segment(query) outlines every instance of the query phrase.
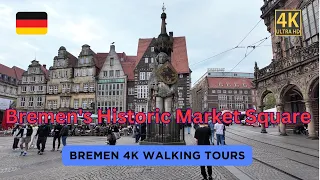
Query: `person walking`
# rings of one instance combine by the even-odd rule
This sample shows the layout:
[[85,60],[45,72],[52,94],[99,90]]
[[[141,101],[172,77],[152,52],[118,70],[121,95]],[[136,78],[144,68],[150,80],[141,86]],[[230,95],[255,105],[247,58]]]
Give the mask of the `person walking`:
[[38,126],[36,123],[33,127],[33,132],[31,136],[31,141],[29,149],[34,148],[37,141],[38,136],[36,135],[38,131]]
[[135,137],[135,143],[138,143],[140,139],[141,134],[140,131],[140,125],[138,124],[137,123],[134,130],[135,132],[134,131]]
[[59,123],[57,123],[54,128],[53,133],[53,149],[50,151],[55,151],[55,143],[57,139],[58,141],[58,145],[57,150],[58,152],[60,147],[61,141],[61,136],[60,134],[62,127]]
[[116,145],[117,138],[116,137],[114,133],[111,128],[109,128],[107,133],[108,135],[107,136],[107,140],[109,145]]
[[210,128],[211,132],[211,136],[210,140],[212,145],[214,145],[214,132],[215,132],[214,128],[214,124],[212,120],[213,119],[211,119],[208,124]]
[[[38,154],[41,155],[43,154],[45,147],[47,139],[47,138],[49,135],[50,131],[50,127],[48,125],[44,124],[42,124],[38,129],[36,136],[38,136],[37,143]],[[41,149],[40,147],[41,144]]]
[[225,128],[224,124],[220,123],[217,122],[214,127],[214,128],[216,135],[217,141],[217,145],[225,145],[224,140],[224,134]]
[[24,123],[23,128],[20,129],[16,137],[19,137],[20,135],[20,146],[21,152],[20,157],[21,155],[25,156],[27,155],[28,147],[29,147],[28,144],[29,144],[31,140],[31,136],[33,132],[33,128],[29,125],[25,124]]
[[13,138],[14,136],[13,147],[12,148],[14,151],[18,149],[19,140],[20,140],[17,136],[18,132],[19,134],[20,129],[20,125],[18,123],[14,128],[12,132]]
[[[197,145],[210,145],[211,130],[208,126],[207,124],[202,124],[196,129],[194,137],[196,139],[197,143]],[[200,166],[202,177],[203,175],[203,180],[212,180],[212,166],[207,166],[207,173],[205,166]]]
[[[66,141],[69,133],[69,128],[67,124],[65,123],[60,132],[60,135],[62,139],[62,143],[64,147],[65,145],[66,147],[67,143]],[[60,151],[61,153],[63,152],[61,151]]]

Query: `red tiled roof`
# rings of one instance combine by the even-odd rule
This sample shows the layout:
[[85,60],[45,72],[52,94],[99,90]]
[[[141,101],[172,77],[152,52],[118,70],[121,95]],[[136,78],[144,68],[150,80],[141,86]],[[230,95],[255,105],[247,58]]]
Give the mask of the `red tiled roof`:
[[152,40],[152,38],[145,39],[141,39],[141,37],[138,42],[137,57],[135,64],[135,68],[137,66],[143,56],[145,52],[149,46]]
[[207,77],[208,84],[209,88],[224,89],[241,89],[241,88],[245,89],[249,89],[253,88],[252,79],[244,78],[221,78],[211,77]]
[[20,68],[19,68],[15,66],[14,66],[11,68],[6,66],[2,64],[0,64],[0,73],[3,74],[4,74],[10,77],[20,80],[22,79],[22,76],[23,72],[26,72]]
[[[128,77],[129,80],[134,80],[134,68],[136,60],[136,56],[127,56],[124,52],[122,53],[117,53],[118,56],[120,60],[123,58],[123,61],[120,61],[124,72]],[[96,64],[98,69],[97,74],[99,74],[107,57],[109,53],[96,53],[96,54],[94,57],[96,61]]]
[[124,73],[128,76],[128,80],[134,80],[134,69],[137,56],[126,56],[126,58],[123,62],[122,60],[121,63]]
[[172,56],[172,64],[175,69],[178,73],[190,73],[189,65],[188,60],[187,50],[186,41],[185,37],[174,37],[173,49]]
[[41,64],[41,69],[45,75],[45,78],[48,79],[49,79],[49,73],[48,69],[47,69],[42,65]]
[[12,68],[14,69],[16,76],[18,80],[22,80],[22,76],[25,71],[25,70],[22,69],[18,67],[14,66]]
[[96,53],[94,57],[96,66],[97,68],[97,77],[98,75],[99,74],[102,67],[108,55],[108,53]]
[[77,64],[78,59],[73,55],[67,51],[66,51],[68,59],[69,59],[69,65],[67,66],[71,67],[75,67]]
[[[187,49],[186,45],[186,41],[185,37],[174,37],[173,50],[171,59],[172,63],[173,66],[178,73],[190,73],[189,65],[188,60]],[[138,46],[137,55],[137,59],[135,64],[135,68],[137,66],[144,54],[146,50],[149,46],[152,40],[152,38],[147,38],[149,39],[139,39]]]

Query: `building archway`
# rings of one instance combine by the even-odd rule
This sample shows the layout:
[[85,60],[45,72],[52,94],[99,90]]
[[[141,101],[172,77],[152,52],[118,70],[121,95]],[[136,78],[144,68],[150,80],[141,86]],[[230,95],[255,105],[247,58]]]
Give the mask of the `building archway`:
[[[284,87],[280,93],[280,100],[284,103],[280,105],[282,110],[282,112],[287,112],[292,113],[299,112],[301,113],[306,111],[306,107],[304,101],[305,99],[299,87],[293,84],[289,84]],[[297,117],[297,123],[295,124],[284,124],[280,125],[280,131],[281,135],[287,135],[286,132],[289,131],[295,132],[295,129],[299,127],[303,126],[303,124],[300,119],[300,117]]]
[[[273,108],[275,108],[276,102],[276,98],[274,93],[270,90],[265,90],[261,95],[260,97],[259,112],[264,112],[265,110],[269,110]],[[264,124],[259,125],[261,126],[261,133],[267,133],[266,128]],[[268,121],[270,121],[269,119]],[[269,125],[270,127],[270,124]]]
[[311,128],[309,131],[311,134],[308,135],[313,138],[318,137],[319,137],[319,77],[317,77],[312,80],[310,85],[308,87],[308,95],[310,103],[309,106],[308,111],[312,111],[310,112],[312,115],[312,119],[313,123],[311,124],[310,122],[310,125],[314,126],[315,134],[313,134],[310,132]]

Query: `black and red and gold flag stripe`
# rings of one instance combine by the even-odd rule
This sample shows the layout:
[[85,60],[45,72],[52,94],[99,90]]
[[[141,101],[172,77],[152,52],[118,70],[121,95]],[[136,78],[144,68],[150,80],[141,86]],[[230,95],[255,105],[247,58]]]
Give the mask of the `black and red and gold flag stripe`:
[[18,12],[16,15],[16,33],[20,35],[42,35],[47,34],[48,30],[48,17],[46,12]]

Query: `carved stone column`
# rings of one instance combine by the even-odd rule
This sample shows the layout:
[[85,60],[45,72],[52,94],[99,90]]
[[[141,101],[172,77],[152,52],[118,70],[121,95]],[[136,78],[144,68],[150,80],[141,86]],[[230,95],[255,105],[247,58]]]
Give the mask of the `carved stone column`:
[[[280,132],[280,135],[283,136],[287,136],[286,129],[286,125],[282,123],[281,118],[280,120],[279,128]],[[284,111],[284,106],[281,102],[280,104],[277,104],[277,112],[280,112],[282,114]]]
[[[264,124],[262,122],[261,127],[261,133],[267,133],[266,129]],[[263,105],[259,106],[260,113],[261,112],[265,111],[264,110],[264,106]],[[262,118],[264,118],[263,116]]]
[[317,134],[316,136],[315,124],[313,116],[312,105],[312,101],[310,100],[306,100],[305,103],[306,111],[310,113],[311,117],[311,120],[309,124],[308,125],[308,138],[313,139],[313,140],[318,139]]

